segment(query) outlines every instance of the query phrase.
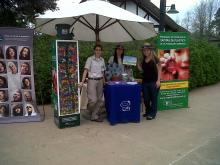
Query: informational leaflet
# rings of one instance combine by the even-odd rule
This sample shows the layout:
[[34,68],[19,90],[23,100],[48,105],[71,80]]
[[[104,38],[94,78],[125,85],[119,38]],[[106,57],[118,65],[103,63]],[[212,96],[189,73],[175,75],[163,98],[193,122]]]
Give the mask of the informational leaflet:
[[125,65],[129,65],[136,66],[137,62],[137,57],[133,56],[124,56],[123,61],[124,66]]

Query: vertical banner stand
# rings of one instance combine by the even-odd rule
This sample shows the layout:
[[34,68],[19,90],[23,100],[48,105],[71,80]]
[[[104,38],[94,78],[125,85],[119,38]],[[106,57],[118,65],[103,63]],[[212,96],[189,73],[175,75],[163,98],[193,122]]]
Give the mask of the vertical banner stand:
[[41,121],[41,117],[39,112],[37,108],[35,92],[34,78],[33,59],[33,29],[20,28],[8,27],[0,27],[0,89],[0,123],[27,122],[37,121]]
[[164,110],[184,108],[188,108],[188,89],[189,67],[189,38],[188,33],[184,32],[160,32],[158,40],[158,55],[160,59],[162,67],[161,76],[160,75],[161,81],[161,85],[159,94],[158,99],[158,110]]
[[79,69],[78,46],[78,41],[70,40],[56,40],[53,45],[52,62],[52,89],[53,87],[52,94],[52,98],[54,113],[54,120],[56,124],[59,128],[71,127],[80,125],[80,112],[79,101],[80,91],[78,87],[79,79]]

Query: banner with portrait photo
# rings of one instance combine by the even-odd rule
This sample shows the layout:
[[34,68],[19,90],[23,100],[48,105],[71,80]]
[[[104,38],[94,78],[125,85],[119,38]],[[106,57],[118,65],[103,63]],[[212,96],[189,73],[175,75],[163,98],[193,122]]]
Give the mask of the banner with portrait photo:
[[34,82],[33,61],[33,29],[0,27],[0,123],[22,122],[33,121],[40,121],[40,115],[38,112],[36,102]]
[[161,110],[173,109],[184,108],[188,108],[188,89],[189,67],[189,40],[188,33],[182,32],[161,32],[158,39],[158,54],[161,64],[162,68],[161,75],[161,85],[158,100],[158,109]]

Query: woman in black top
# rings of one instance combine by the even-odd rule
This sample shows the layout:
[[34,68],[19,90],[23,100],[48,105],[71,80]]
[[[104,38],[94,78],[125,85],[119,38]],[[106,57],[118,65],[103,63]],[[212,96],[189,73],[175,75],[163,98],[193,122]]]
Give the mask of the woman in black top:
[[138,68],[143,74],[142,86],[143,92],[144,102],[146,109],[146,114],[144,114],[144,118],[145,116],[147,120],[151,120],[155,118],[157,113],[157,98],[160,86],[160,80],[161,66],[159,60],[156,55],[153,49],[153,46],[146,42],[142,48],[143,61],[140,63],[138,63]]

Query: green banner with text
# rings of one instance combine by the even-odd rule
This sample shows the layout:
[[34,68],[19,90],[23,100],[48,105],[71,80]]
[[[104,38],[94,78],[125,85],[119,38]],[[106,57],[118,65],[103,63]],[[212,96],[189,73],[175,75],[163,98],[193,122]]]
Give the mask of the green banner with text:
[[162,68],[161,75],[161,86],[158,98],[158,109],[161,110],[173,109],[184,108],[188,107],[188,89],[189,67],[189,40],[188,33],[182,32],[161,32],[158,38],[158,56],[160,60]]

